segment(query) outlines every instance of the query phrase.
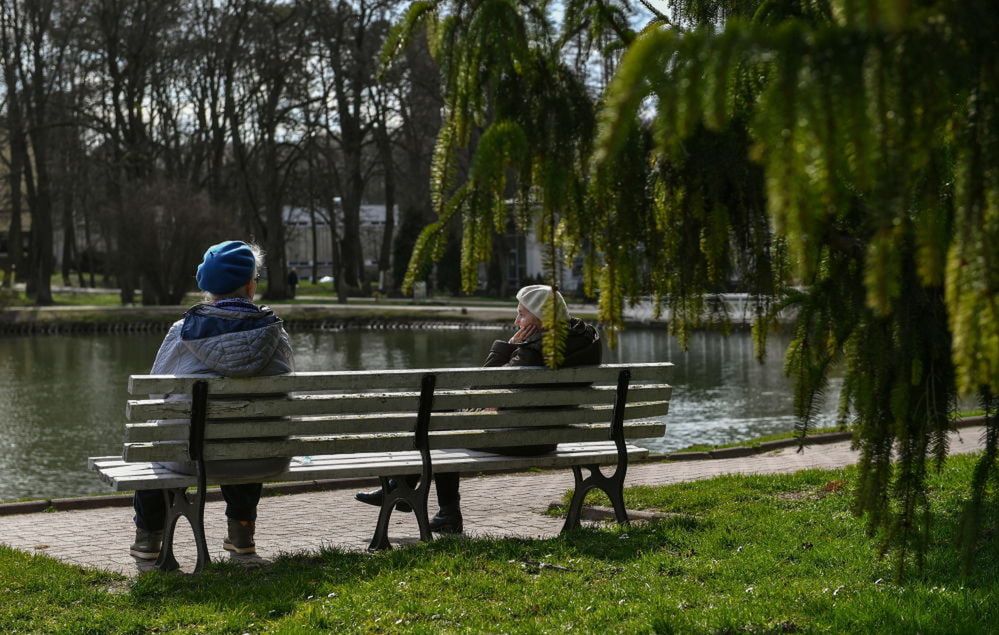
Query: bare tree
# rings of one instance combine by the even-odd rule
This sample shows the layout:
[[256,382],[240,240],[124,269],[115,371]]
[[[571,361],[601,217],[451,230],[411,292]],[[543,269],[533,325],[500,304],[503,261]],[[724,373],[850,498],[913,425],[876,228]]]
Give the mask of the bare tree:
[[308,5],[296,2],[288,5],[266,4],[243,5],[239,9],[237,24],[230,36],[230,47],[242,49],[244,57],[242,66],[230,57],[225,72],[225,113],[231,134],[234,157],[242,187],[243,207],[246,216],[261,238],[266,250],[268,287],[265,296],[270,299],[288,298],[286,252],[283,210],[289,177],[300,152],[301,129],[294,115],[301,109],[304,60],[307,41]]
[[21,102],[24,98],[18,76],[18,72],[21,65],[21,44],[24,36],[18,32],[23,28],[17,4],[5,1],[0,4],[0,55],[2,55],[3,75],[6,99],[6,120],[9,155],[7,178],[10,198],[11,219],[8,235],[8,249],[9,257],[4,282],[5,287],[12,286],[15,275],[25,275],[22,269],[23,247],[21,217],[24,164],[27,157],[27,145],[26,124],[23,118]]
[[[11,48],[5,52],[5,70],[12,65],[16,79],[5,77],[8,90],[8,113],[13,102],[17,102],[18,117],[22,117],[27,144],[17,146],[32,223],[30,247],[30,275],[27,279],[29,294],[34,295],[37,306],[52,304],[51,279],[54,268],[53,243],[53,185],[51,177],[53,148],[52,128],[66,122],[58,121],[51,103],[54,95],[64,90],[66,59],[82,7],[76,4],[61,5],[52,0],[37,0],[29,2],[3,0],[0,6],[4,19],[6,45]],[[11,180],[16,179],[16,171],[12,170]],[[15,138],[21,134],[15,125]]]
[[393,247],[394,257],[394,282],[398,288],[409,262],[413,247],[420,230],[434,219],[430,188],[432,155],[441,124],[441,112],[443,101],[440,90],[440,71],[429,52],[426,38],[413,38],[405,49],[400,81],[396,84],[395,117],[398,123],[393,139],[397,161],[402,167],[398,172],[397,185],[400,222]]
[[[345,284],[357,288],[365,281],[364,262],[360,237],[360,209],[367,184],[377,161],[377,153],[368,153],[378,122],[377,108],[370,99],[370,90],[381,90],[376,81],[379,51],[389,28],[390,13],[394,3],[383,0],[356,0],[352,2],[341,0],[331,7],[320,1],[315,21],[320,46],[317,55],[323,95],[332,97],[319,102],[325,106],[323,114],[326,137],[333,145],[326,148],[328,167],[341,199],[343,212],[343,235],[340,242]],[[328,107],[331,101],[336,109]]]
[[179,304],[190,289],[193,271],[192,263],[199,261],[205,246],[233,230],[227,217],[214,209],[207,193],[192,191],[187,183],[175,180],[150,180],[145,184],[129,191],[124,200],[125,207],[131,211],[126,217],[126,229],[133,237],[136,265],[144,274],[151,292],[164,304]]

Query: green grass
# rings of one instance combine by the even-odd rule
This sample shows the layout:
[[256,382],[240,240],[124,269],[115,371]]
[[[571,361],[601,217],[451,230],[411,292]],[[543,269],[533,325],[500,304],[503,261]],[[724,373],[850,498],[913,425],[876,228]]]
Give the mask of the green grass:
[[[314,556],[289,556],[261,569],[245,570],[231,564],[214,564],[201,576],[147,574],[132,582],[112,574],[84,570],[0,547],[0,631],[61,632],[367,632],[680,632],[733,633],[794,632],[986,632],[999,621],[999,543],[986,540],[975,575],[966,581],[957,576],[951,537],[976,457],[950,458],[941,474],[933,476],[932,500],[938,514],[926,569],[900,586],[892,582],[892,563],[877,559],[862,522],[848,513],[854,470],[810,471],[785,476],[729,477],[667,487],[639,487],[628,490],[629,506],[680,512],[663,521],[630,527],[585,530],[551,540],[441,540],[374,555],[328,551]],[[994,537],[998,514],[993,507],[986,524]]]

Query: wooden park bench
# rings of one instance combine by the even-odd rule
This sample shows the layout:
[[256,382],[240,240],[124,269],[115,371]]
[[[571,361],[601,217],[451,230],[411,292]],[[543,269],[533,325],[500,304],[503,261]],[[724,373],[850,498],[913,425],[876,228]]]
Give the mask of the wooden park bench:
[[[622,496],[628,460],[647,455],[648,450],[626,443],[627,439],[660,437],[666,429],[660,418],[667,413],[672,388],[666,382],[672,363],[644,363],[565,368],[476,368],[293,373],[281,376],[241,378],[136,375],[129,378],[128,420],[122,457],[91,457],[89,466],[116,491],[164,489],[168,508],[162,550],[155,566],[167,571],[178,566],[173,554],[173,532],[180,515],[187,518],[195,534],[198,572],[209,559],[203,521],[206,485],[204,462],[214,460],[292,457],[290,465],[282,474],[253,481],[279,482],[378,476],[388,492],[388,477],[419,473],[419,483],[411,489],[402,478],[384,499],[370,548],[387,548],[389,519],[397,501],[405,500],[413,506],[422,540],[431,540],[427,504],[432,472],[485,472],[510,469],[572,467],[576,486],[562,531],[577,527],[584,495],[595,487],[607,492],[619,522],[628,522]],[[558,443],[557,451],[537,456],[504,456],[474,449]],[[188,462],[197,464],[197,475],[180,474],[161,467],[158,462]],[[615,465],[611,476],[601,474],[600,465]]]

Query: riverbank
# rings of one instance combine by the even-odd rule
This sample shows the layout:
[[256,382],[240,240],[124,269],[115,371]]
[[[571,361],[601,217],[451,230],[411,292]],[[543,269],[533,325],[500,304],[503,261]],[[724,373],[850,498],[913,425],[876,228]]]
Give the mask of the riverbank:
[[[271,305],[291,329],[398,328],[416,328],[506,326],[513,320],[509,306],[491,306],[427,304],[397,304],[385,302],[317,303],[302,300]],[[189,307],[183,306],[112,306],[85,305],[79,306],[29,307],[10,307],[0,312],[0,333],[24,335],[68,333],[145,332],[166,330]],[[596,319],[596,310],[581,306],[574,314],[588,320]]]
[[[320,285],[306,285],[294,300],[269,303],[287,323],[290,328],[309,329],[374,328],[427,328],[460,326],[507,325],[512,321],[512,300],[483,297],[455,297],[441,296],[419,301],[405,298],[371,297],[349,298],[347,303],[339,303],[331,291]],[[119,332],[159,332],[164,330],[191,305],[200,301],[200,294],[189,293],[183,305],[164,306],[122,305],[115,289],[58,287],[54,289],[55,306],[36,308],[22,292],[12,299],[0,297],[0,334],[114,333]],[[700,330],[743,330],[749,328],[753,315],[747,294],[722,294],[721,298],[728,324],[718,315],[706,315]],[[665,328],[669,318],[669,310],[658,316],[649,301],[624,307],[624,325],[628,328]],[[571,315],[596,323],[599,309],[596,305],[569,302]]]
[[[417,328],[509,326],[514,315],[509,303],[460,302],[453,300],[446,303],[434,301],[423,302],[363,299],[341,304],[309,297],[303,297],[293,301],[271,304],[290,329],[397,328]],[[189,307],[184,305],[166,306],[113,306],[92,304],[43,307],[12,306],[0,311],[0,334],[25,335],[66,333],[151,332],[166,330]],[[570,305],[571,314],[588,321],[596,321],[597,310],[595,305]],[[636,320],[626,322],[627,326],[638,327],[651,323]]]

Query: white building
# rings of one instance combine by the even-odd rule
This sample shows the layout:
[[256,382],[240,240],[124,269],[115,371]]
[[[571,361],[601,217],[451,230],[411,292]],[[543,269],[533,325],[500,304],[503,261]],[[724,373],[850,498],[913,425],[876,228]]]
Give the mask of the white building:
[[[512,288],[518,288],[538,280],[547,284],[551,280],[545,270],[543,252],[546,246],[538,242],[536,233],[533,228],[526,233],[508,233],[505,238],[508,249],[503,265],[508,285]],[[573,293],[582,290],[582,259],[577,257],[571,267],[563,264],[561,286],[564,291]],[[480,270],[480,285],[484,286],[486,279],[485,264]]]
[[[313,261],[317,264],[318,276],[332,275],[332,240],[329,222],[329,214],[327,208],[307,208],[286,206],[283,210],[286,238],[286,256],[289,269],[293,267],[302,278],[312,275]],[[360,237],[366,272],[376,276],[382,238],[385,229],[386,211],[385,205],[372,205],[362,204],[360,210]],[[343,232],[342,212],[339,207],[335,210],[334,219],[337,236],[342,238]],[[399,227],[399,213],[397,205],[393,210],[394,226]],[[313,217],[315,224],[315,241],[313,241]]]
[[[286,234],[286,255],[289,268],[294,268],[302,278],[312,275],[313,261],[317,264],[318,276],[332,275],[332,249],[328,210],[318,207],[313,212],[308,208],[286,206],[283,211]],[[548,278],[544,270],[543,247],[537,240],[535,231],[531,229],[526,233],[510,233],[504,238],[508,249],[502,264],[509,287],[516,288],[540,280],[547,282]],[[378,272],[378,258],[385,226],[385,205],[364,205],[360,208],[360,239],[368,279],[375,279]],[[581,258],[572,266],[563,266],[562,288],[568,292],[575,292],[582,289],[582,275]],[[342,211],[338,208],[335,214],[337,235],[342,237],[343,229]],[[486,265],[481,265],[479,280],[484,289],[487,280]],[[397,206],[393,211],[395,227],[400,225],[399,211]],[[315,249],[313,249],[313,215],[315,220]]]

